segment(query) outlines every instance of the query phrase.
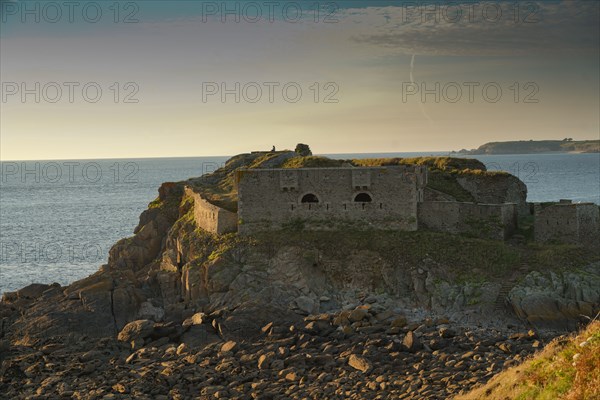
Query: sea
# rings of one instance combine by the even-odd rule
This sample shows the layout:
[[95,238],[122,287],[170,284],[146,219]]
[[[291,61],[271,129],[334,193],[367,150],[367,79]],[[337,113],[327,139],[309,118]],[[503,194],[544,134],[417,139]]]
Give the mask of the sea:
[[[157,190],[162,182],[179,181],[209,173],[222,166],[229,157],[215,157],[135,159],[73,160],[39,161],[0,161],[0,293],[13,291],[32,283],[57,283],[65,285],[96,272],[101,265],[107,262],[109,248],[121,238],[131,236],[141,213],[158,194]],[[556,153],[552,154],[474,156],[485,164],[489,170],[502,170],[514,174],[527,184],[529,201],[537,202],[554,201],[567,198],[577,202],[593,202],[600,205],[600,154],[577,154]],[[335,154],[326,156],[341,159],[380,157],[408,157],[449,154],[438,152],[423,153]]]

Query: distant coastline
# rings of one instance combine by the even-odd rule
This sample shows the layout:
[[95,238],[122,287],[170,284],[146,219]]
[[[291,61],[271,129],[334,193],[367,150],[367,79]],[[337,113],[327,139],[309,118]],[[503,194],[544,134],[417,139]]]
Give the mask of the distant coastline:
[[576,141],[572,139],[566,139],[562,140],[541,140],[494,142],[490,142],[482,145],[478,148],[469,150],[465,149],[458,151],[452,151],[451,154],[475,155],[498,155],[521,154],[563,153],[600,153],[600,140],[590,140]]

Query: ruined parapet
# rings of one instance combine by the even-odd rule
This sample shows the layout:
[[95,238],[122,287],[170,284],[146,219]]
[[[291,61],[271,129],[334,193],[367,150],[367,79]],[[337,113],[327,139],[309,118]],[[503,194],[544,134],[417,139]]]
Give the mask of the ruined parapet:
[[245,234],[259,231],[274,230],[295,226],[310,230],[373,229],[405,230],[410,231],[417,229],[417,203],[423,198],[423,189],[427,182],[427,168],[420,166],[393,166],[387,167],[268,169],[242,169],[237,172],[239,232]]
[[185,186],[185,195],[193,199],[194,202],[193,209],[194,220],[199,227],[211,233],[220,234],[228,233],[237,231],[237,214],[224,209],[213,204],[206,200],[198,193],[188,186]]
[[483,238],[499,240],[506,240],[517,230],[517,205],[513,203],[495,204],[484,204],[448,201],[428,201],[419,203],[418,216],[419,229],[423,229],[453,233],[462,233]]
[[562,200],[560,203],[544,207],[536,207],[537,211],[535,216],[534,231],[535,241],[544,243],[553,241],[567,243],[597,243],[600,237],[600,214],[598,205],[591,203],[573,203]]
[[529,215],[529,207],[527,203],[527,186],[518,178],[507,173],[503,174],[480,175],[476,174],[461,174],[457,176],[456,180],[459,185],[471,194],[474,202],[481,204],[496,204],[513,203],[517,204],[517,211],[519,216],[525,216]]

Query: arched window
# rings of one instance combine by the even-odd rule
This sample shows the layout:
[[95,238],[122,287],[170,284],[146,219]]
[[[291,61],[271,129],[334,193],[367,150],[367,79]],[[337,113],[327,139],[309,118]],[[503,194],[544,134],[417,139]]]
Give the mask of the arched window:
[[303,196],[301,200],[301,203],[319,203],[319,199],[318,198],[315,194],[309,193]]
[[363,203],[372,202],[372,200],[371,196],[367,193],[362,192],[364,193],[359,193],[355,196],[354,201],[355,202]]

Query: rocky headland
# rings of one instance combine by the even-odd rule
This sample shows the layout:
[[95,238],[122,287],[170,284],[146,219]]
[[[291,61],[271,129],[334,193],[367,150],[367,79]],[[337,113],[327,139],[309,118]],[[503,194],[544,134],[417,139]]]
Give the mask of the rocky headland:
[[582,140],[578,141],[570,138],[566,138],[563,140],[528,140],[485,143],[476,149],[469,150],[463,149],[455,153],[472,155],[515,154],[560,153],[600,153],[600,140]]
[[426,195],[431,198],[512,201],[526,206],[526,187],[516,177],[503,173],[488,173],[479,161],[441,158],[336,161],[288,152],[244,154],[233,158],[217,172],[184,182],[162,184],[157,199],[143,212],[132,237],[117,242],[111,249],[108,262],[93,275],[68,286],[37,284],[4,295],[0,307],[0,393],[7,398],[53,399],[58,398],[102,399],[119,398],[177,399],[376,398],[444,399],[465,393],[506,368],[518,364],[557,335],[578,328],[600,309],[600,251],[594,246],[532,244],[525,230],[506,242],[434,232],[394,232],[378,231],[308,232],[296,227],[244,237],[234,234],[216,236],[200,229],[193,220],[193,203],[185,194],[184,185],[193,187],[219,206],[236,211],[234,172],[239,167],[296,167],[419,163],[429,165],[432,174]]

